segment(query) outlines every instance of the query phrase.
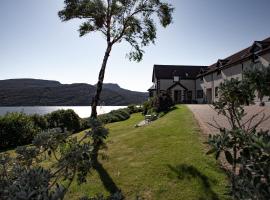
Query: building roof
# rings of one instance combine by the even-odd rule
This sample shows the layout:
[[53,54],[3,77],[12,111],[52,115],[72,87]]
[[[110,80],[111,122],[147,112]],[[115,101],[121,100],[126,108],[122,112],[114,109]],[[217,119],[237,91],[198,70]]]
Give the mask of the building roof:
[[173,76],[180,76],[181,79],[196,79],[196,76],[200,73],[201,69],[205,69],[208,67],[204,66],[197,66],[179,65],[155,65],[154,64],[152,81],[154,81],[154,77],[156,77],[158,79],[173,79]]
[[211,65],[204,71],[199,74],[198,73],[198,77],[209,74],[210,73],[218,70],[218,69],[230,67],[230,66],[235,65],[251,58],[252,58],[254,51],[256,51],[256,47],[259,47],[260,51],[258,54],[259,55],[263,54],[266,52],[270,51],[270,37],[269,37],[264,40],[260,41],[254,41],[254,42],[251,46],[240,51],[224,59],[217,59],[219,60],[215,63]]
[[154,83],[148,90],[149,91],[156,90]]
[[166,89],[169,90],[170,90],[178,85],[186,90],[188,90],[186,87],[179,82],[177,82],[175,83],[168,88]]

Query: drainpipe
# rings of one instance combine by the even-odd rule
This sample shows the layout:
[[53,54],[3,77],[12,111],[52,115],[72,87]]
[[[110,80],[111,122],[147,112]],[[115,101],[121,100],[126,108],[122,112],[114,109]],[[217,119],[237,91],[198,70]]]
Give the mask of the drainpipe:
[[196,84],[197,82],[195,78],[195,92],[194,95],[196,101],[197,99],[197,89]]

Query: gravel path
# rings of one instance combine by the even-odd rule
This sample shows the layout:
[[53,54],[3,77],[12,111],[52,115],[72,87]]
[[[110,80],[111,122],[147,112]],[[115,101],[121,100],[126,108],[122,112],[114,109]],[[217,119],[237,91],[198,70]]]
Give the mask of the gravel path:
[[[192,104],[194,105],[187,105],[188,107],[193,113],[204,133],[205,134],[215,134],[219,132],[216,128],[213,127],[208,123],[215,124],[215,120],[220,126],[225,127],[229,128],[230,126],[226,118],[222,116],[217,114],[217,113],[213,108],[213,106],[207,105],[205,104],[201,105],[197,104]],[[257,105],[252,105],[254,106],[247,106],[246,105],[245,110],[247,114],[244,118],[243,121],[245,121],[251,117],[253,115],[261,111],[261,112],[258,116],[253,122],[253,124],[254,124],[259,121],[259,119],[263,116],[263,112],[266,116],[270,116],[270,106],[261,107]],[[268,130],[270,130],[270,119],[268,119],[268,120],[262,123],[259,127],[259,129]]]

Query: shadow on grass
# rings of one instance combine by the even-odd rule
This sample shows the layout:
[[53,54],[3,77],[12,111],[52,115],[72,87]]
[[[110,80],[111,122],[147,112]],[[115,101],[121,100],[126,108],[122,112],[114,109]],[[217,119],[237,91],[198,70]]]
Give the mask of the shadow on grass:
[[173,167],[174,166],[168,165],[168,167],[172,172],[176,174],[178,179],[181,180],[186,179],[190,180],[193,179],[197,179],[200,184],[200,185],[204,192],[205,193],[201,195],[205,197],[200,197],[199,200],[219,200],[218,195],[213,191],[211,187],[210,182],[207,176],[201,173],[198,169],[193,166],[184,164]]
[[113,180],[111,176],[110,175],[99,161],[95,164],[94,168],[97,172],[99,176],[101,181],[102,181],[103,185],[108,192],[112,195],[116,193],[121,191]]

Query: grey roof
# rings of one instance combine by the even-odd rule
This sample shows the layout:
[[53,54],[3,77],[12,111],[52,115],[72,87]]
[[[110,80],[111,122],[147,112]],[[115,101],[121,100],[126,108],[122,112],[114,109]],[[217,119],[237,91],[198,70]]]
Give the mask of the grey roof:
[[252,58],[253,54],[252,50],[253,50],[255,46],[260,45],[262,50],[260,54],[262,54],[266,53],[270,51],[270,37],[267,38],[261,41],[254,41],[254,42],[251,46],[240,51],[224,59],[220,59],[215,63],[209,66],[208,69],[198,74],[198,77],[214,72],[218,70],[219,69],[229,67],[235,65],[244,61]]
[[173,79],[173,76],[180,76],[181,79],[196,79],[196,76],[200,73],[201,69],[205,69],[208,67],[204,66],[198,66],[180,65],[155,65],[154,64],[152,81],[154,81],[154,76],[158,79]]

